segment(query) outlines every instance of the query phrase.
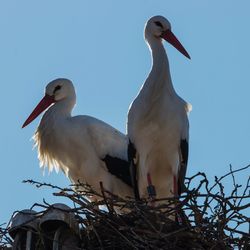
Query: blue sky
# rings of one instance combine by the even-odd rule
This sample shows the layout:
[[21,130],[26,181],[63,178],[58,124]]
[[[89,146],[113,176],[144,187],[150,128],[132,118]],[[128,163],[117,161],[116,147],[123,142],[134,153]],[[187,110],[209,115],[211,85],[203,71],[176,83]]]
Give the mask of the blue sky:
[[[37,158],[36,150],[32,150],[31,138],[39,121],[40,117],[26,128],[21,130],[21,125],[42,97],[45,85],[54,78],[65,77],[73,81],[77,91],[77,105],[72,114],[88,114],[103,120],[124,132],[128,107],[140,88],[150,69],[151,61],[149,51],[143,39],[144,24],[149,17],[160,14],[168,18],[172,24],[172,29],[192,57],[191,62],[169,45],[165,44],[170,62],[173,83],[178,94],[193,105],[193,110],[190,115],[190,157],[188,169],[188,176],[202,170],[211,178],[215,175],[221,176],[229,170],[229,163],[235,168],[242,167],[250,163],[249,151],[250,131],[249,99],[250,87],[249,62],[250,54],[250,35],[249,31],[250,17],[249,13],[250,1],[216,0],[203,1],[193,0],[185,1],[147,0],[107,1],[57,0],[52,1],[16,0],[9,0],[0,2],[0,29],[1,33],[0,46],[1,51],[0,62],[1,106],[0,141],[1,163],[0,188],[1,192],[0,223],[7,221],[14,210],[27,208],[36,202],[42,202],[43,198],[52,203],[60,200],[53,197],[50,190],[43,189],[39,190],[26,184],[22,184],[22,180],[27,179],[49,182],[61,186],[67,186],[69,182],[64,175],[54,173],[42,175]],[[239,182],[243,184],[250,172],[239,176]],[[230,189],[230,183],[226,183],[226,187]]]

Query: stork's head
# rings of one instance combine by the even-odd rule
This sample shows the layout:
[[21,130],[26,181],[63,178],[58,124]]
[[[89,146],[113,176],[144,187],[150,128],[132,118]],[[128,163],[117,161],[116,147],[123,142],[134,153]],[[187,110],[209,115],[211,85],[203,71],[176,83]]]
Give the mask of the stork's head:
[[27,119],[24,123],[22,127],[23,128],[33,121],[36,117],[51,105],[54,103],[59,103],[66,100],[66,104],[69,105],[69,109],[73,108],[70,106],[74,106],[76,97],[74,86],[70,80],[62,78],[60,78],[50,82],[46,87],[45,91],[45,95],[43,98],[35,108]]
[[74,87],[71,81],[67,79],[61,78],[60,78],[50,82],[46,87],[45,91],[45,95],[47,95],[53,98],[54,101],[52,102],[57,102],[64,99],[69,98],[75,98],[75,92]]
[[163,39],[170,43],[173,46],[185,56],[190,59],[190,57],[188,53],[179,41],[172,32],[171,29],[171,25],[170,23],[165,17],[161,16],[154,16],[148,20],[145,26],[145,28],[144,35],[149,44],[154,40],[158,40],[160,41]]

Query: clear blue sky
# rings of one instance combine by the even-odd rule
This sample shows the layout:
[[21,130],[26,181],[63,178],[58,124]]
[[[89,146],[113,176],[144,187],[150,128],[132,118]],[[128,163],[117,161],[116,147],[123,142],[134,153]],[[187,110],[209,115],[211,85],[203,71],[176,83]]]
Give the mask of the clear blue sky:
[[[250,163],[249,143],[250,139],[250,117],[249,113],[250,85],[249,63],[250,53],[250,34],[249,30],[250,18],[250,2],[246,0],[237,1],[231,0],[177,1],[133,0],[121,1],[45,0],[41,1],[27,0],[7,0],[0,3],[0,73],[1,94],[0,103],[1,107],[0,138],[1,165],[0,186],[1,194],[0,223],[8,221],[13,210],[26,208],[37,202],[42,202],[43,198],[52,203],[58,201],[51,194],[51,190],[39,190],[29,185],[20,183],[25,179],[31,179],[53,183],[64,187],[70,183],[64,175],[54,173],[42,175],[37,158],[36,150],[32,150],[31,138],[39,121],[40,117],[25,129],[21,129],[21,125],[42,97],[45,85],[54,78],[65,77],[74,81],[78,99],[74,114],[88,114],[104,120],[124,132],[128,107],[140,88],[150,69],[151,60],[149,51],[143,39],[144,24],[149,17],[160,14],[171,20],[173,31],[191,55],[192,61],[188,60],[169,45],[165,44],[170,62],[173,82],[176,90],[181,97],[193,104],[193,110],[190,115],[190,157],[188,169],[188,176],[200,171],[206,172],[211,179],[213,175],[222,175],[228,171],[230,162],[236,169]],[[240,176],[239,182],[243,182],[249,173]],[[229,182],[226,188],[231,188]]]

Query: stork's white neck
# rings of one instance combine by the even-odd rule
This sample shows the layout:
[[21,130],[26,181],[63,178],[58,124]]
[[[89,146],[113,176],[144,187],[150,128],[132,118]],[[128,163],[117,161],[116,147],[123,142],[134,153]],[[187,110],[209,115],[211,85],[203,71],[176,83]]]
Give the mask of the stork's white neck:
[[144,85],[146,88],[152,99],[153,98],[154,99],[158,97],[163,94],[165,95],[167,94],[171,96],[175,95],[176,93],[173,87],[170,71],[168,58],[164,47],[161,40],[155,37],[151,37],[147,39],[148,44],[151,51],[152,61],[152,68],[150,73]]
[[57,102],[46,111],[43,117],[39,126],[43,126],[48,129],[51,128],[53,128],[56,122],[56,121],[69,118],[71,115],[72,110],[75,104],[75,98],[68,98],[70,97],[66,98]]
[[57,102],[46,111],[42,118],[33,138],[38,149],[38,154],[40,161],[41,166],[48,166],[50,170],[58,168],[60,164],[62,164],[61,168],[67,173],[68,169],[63,167],[64,166],[61,162],[66,161],[64,157],[68,155],[63,153],[65,149],[65,137],[69,135],[67,127],[67,122],[71,116],[71,112],[74,106],[75,102],[75,98],[64,98],[66,99]]
[[67,117],[71,116],[71,113],[73,108],[75,104],[75,99],[73,98],[66,98],[57,102],[51,107],[51,111],[57,114],[58,115],[65,117]]

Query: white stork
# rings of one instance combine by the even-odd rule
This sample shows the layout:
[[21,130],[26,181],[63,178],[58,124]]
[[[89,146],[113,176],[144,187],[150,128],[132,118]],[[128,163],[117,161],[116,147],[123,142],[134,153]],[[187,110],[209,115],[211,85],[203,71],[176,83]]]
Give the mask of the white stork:
[[76,96],[74,87],[71,81],[67,79],[57,79],[46,85],[45,95],[22,126],[25,127],[37,117],[42,112],[49,107],[43,116],[37,129],[34,135],[34,140],[38,150],[38,157],[42,167],[48,166],[49,170],[60,169],[68,176],[73,183],[82,182],[87,183],[93,187],[96,191],[100,191],[100,182],[102,182],[104,189],[123,197],[132,195],[131,180],[130,181],[129,166],[127,160],[127,149],[128,141],[126,136],[114,128],[100,120],[84,115],[71,117],[71,112],[76,102]]
[[150,181],[155,187],[157,198],[164,198],[179,194],[183,191],[184,185],[184,179],[186,172],[188,156],[189,123],[187,115],[191,109],[191,105],[187,103],[175,92],[171,79],[168,58],[162,42],[163,38],[171,44],[190,60],[190,56],[171,31],[171,26],[168,20],[161,16],[154,16],[147,21],[145,28],[145,39],[151,51],[153,63],[152,68],[146,80],[129,109],[128,116],[127,131],[129,139],[128,156],[130,161],[134,161],[135,169],[132,173],[135,186],[135,196],[147,198],[147,187]]

